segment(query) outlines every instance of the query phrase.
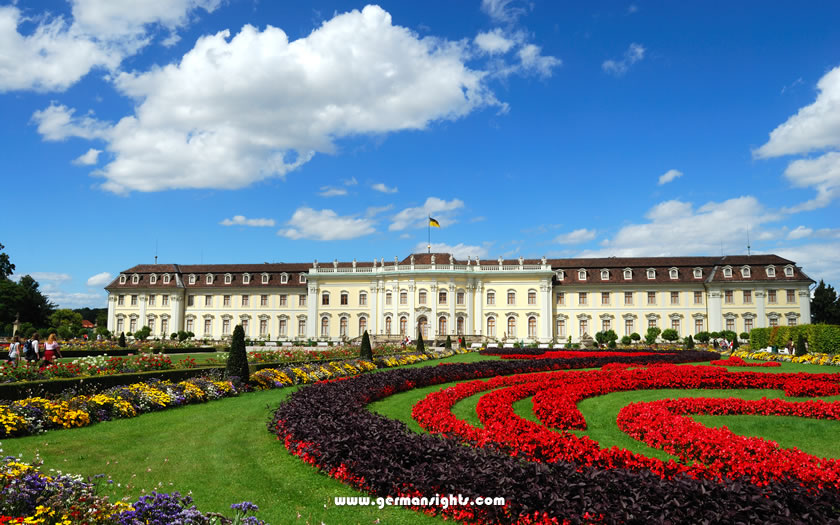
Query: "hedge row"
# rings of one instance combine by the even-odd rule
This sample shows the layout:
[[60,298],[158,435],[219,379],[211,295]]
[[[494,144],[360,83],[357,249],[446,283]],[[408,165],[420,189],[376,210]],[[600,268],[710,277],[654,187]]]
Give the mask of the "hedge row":
[[840,352],[840,325],[814,324],[805,324],[794,326],[779,326],[767,328],[756,328],[750,331],[750,347],[755,350],[772,346],[784,348],[791,339],[795,344],[800,334],[803,335],[808,344],[808,350],[812,353],[821,353],[832,354]]

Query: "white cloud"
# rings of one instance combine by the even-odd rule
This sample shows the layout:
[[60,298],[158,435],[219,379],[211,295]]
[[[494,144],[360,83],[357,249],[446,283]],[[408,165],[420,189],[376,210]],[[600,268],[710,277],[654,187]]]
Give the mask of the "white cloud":
[[527,7],[523,7],[524,2],[519,2],[515,0],[482,0],[481,6],[481,10],[493,19],[502,22],[515,22],[521,16],[527,12]]
[[230,219],[226,218],[219,223],[220,224],[226,226],[241,226],[264,227],[271,227],[275,226],[275,219],[259,218],[253,218],[249,219],[241,215],[237,215]]
[[356,178],[354,177],[349,178],[351,179],[347,179],[343,181],[344,185],[349,186],[354,186],[358,184],[358,182]]
[[607,73],[616,76],[622,76],[627,73],[630,67],[643,59],[646,50],[642,45],[635,43],[631,43],[621,60],[607,60],[602,63],[602,69]]
[[500,104],[486,86],[485,73],[467,68],[464,44],[433,37],[421,38],[406,28],[393,25],[390,15],[377,6],[366,6],[364,10],[337,15],[306,37],[291,42],[282,30],[269,26],[262,31],[247,24],[232,39],[228,30],[200,38],[180,62],[138,73],[121,73],[114,81],[119,92],[136,100],[135,114],[121,119],[109,132],[107,149],[115,158],[97,173],[106,179],[103,188],[117,193],[182,188],[240,188],[269,177],[283,175],[309,161],[316,152],[335,152],[334,141],[346,136],[423,129],[436,121],[457,119],[480,107]]
[[72,0],[74,25],[79,31],[95,36],[101,40],[119,42],[128,47],[142,45],[147,40],[148,26],[154,24],[172,30],[186,25],[191,14],[199,8],[211,13],[221,4],[221,0],[173,0],[159,1],[137,0],[125,0],[118,2],[111,0]]
[[[474,257],[486,258],[488,254],[488,249],[484,246],[466,245],[462,243],[455,245],[451,245],[444,243],[431,243],[431,249],[432,253],[451,253],[457,259],[466,259],[467,257],[476,258]],[[427,249],[427,243],[421,242],[414,247],[414,253],[426,253]],[[448,261],[435,261],[438,262],[448,263]]]
[[296,210],[291,218],[287,223],[291,228],[279,230],[277,234],[295,240],[302,239],[310,239],[323,241],[352,239],[371,234],[375,232],[374,221],[369,218],[358,218],[351,216],[339,216],[331,209],[317,210],[306,207],[301,207]]
[[371,186],[374,190],[379,192],[386,193],[397,193],[399,188],[395,187],[389,187],[382,183],[376,183]]
[[72,279],[70,275],[65,273],[47,272],[32,272],[28,274],[37,281],[49,281],[57,283],[68,281]]
[[98,157],[102,150],[91,148],[85,153],[71,162],[76,165],[85,165],[83,166],[95,165],[98,161]]
[[787,238],[791,240],[801,239],[802,238],[809,237],[813,233],[813,229],[805,227],[801,225],[789,232]]
[[568,233],[557,236],[554,240],[555,243],[564,244],[580,244],[594,239],[596,235],[596,231],[583,228],[584,229],[578,229]]
[[370,218],[375,216],[381,213],[391,210],[394,206],[391,204],[379,207],[369,207],[366,209],[365,216]]
[[109,132],[109,125],[90,116],[74,117],[75,110],[63,105],[58,105],[53,102],[46,109],[35,111],[31,120],[37,124],[38,132],[48,141],[60,141],[70,137],[77,137],[89,139],[105,138]]
[[671,169],[659,177],[658,185],[663,185],[674,180],[675,179],[682,176],[684,174],[680,171],[675,169]]
[[321,191],[317,194],[322,197],[327,197],[340,196],[347,195],[348,191],[343,188],[339,188],[328,186],[322,186]]
[[784,210],[793,213],[825,207],[840,195],[840,152],[830,152],[816,158],[795,160],[788,165],[784,173],[786,177],[795,187],[814,187],[818,193],[815,198]]
[[541,48],[533,44],[526,44],[518,52],[521,66],[524,72],[529,73],[535,73],[543,77],[547,77],[551,76],[553,68],[561,65],[562,61],[552,56],[541,55]]
[[765,158],[796,154],[803,154],[827,148],[840,148],[840,65],[827,73],[817,82],[818,94],[816,99],[812,104],[802,108],[785,122],[777,127],[770,133],[768,142],[752,152],[756,158]]
[[103,287],[110,283],[113,279],[112,273],[107,272],[102,272],[92,276],[87,280],[86,284],[90,287]]
[[394,216],[392,222],[389,227],[389,231],[399,231],[411,227],[411,228],[426,227],[429,215],[438,220],[443,224],[447,222],[451,222],[451,213],[464,206],[463,200],[455,199],[448,201],[434,197],[429,197],[422,206],[416,207],[412,207],[404,209]]
[[818,243],[806,244],[778,250],[777,254],[794,261],[803,268],[803,270],[808,276],[817,281],[822,279],[835,285],[840,285],[840,266],[836,263],[840,258],[840,243],[834,242],[832,243]]
[[106,307],[107,299],[104,294],[100,293],[68,292],[57,290],[43,292],[51,301],[57,304],[59,308],[76,308],[91,307],[95,308],[100,307]]
[[722,250],[728,253],[745,253],[747,231],[750,229],[752,238],[757,238],[762,234],[759,226],[779,220],[780,215],[767,212],[754,196],[744,196],[720,202],[708,202],[695,210],[691,203],[674,200],[662,202],[652,208],[646,215],[649,222],[623,226],[614,237],[603,242],[600,249],[584,252],[581,256],[671,256],[697,254],[708,255],[719,254]]
[[514,40],[507,38],[503,33],[502,28],[495,28],[494,30],[480,33],[474,38],[474,41],[481,51],[490,54],[505,53],[509,51],[515,44]]

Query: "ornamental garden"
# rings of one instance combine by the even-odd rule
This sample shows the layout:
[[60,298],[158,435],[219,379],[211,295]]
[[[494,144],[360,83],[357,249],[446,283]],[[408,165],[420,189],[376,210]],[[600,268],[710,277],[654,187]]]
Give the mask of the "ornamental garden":
[[[123,349],[99,343],[63,342],[67,355],[52,366],[8,365],[0,372],[0,437],[5,458],[0,465],[0,523],[442,523],[449,520],[464,523],[826,523],[840,520],[840,364],[833,337],[840,328],[816,325],[786,329],[756,329],[739,349],[719,352],[714,337],[707,344],[619,343],[607,335],[605,345],[567,345],[461,348],[450,340],[440,347],[387,345],[371,348],[367,336],[357,345],[318,347],[257,347],[246,353],[243,332],[237,327],[229,344],[219,348],[185,344],[152,352],[138,344]],[[804,340],[798,356],[772,351],[799,334]]]

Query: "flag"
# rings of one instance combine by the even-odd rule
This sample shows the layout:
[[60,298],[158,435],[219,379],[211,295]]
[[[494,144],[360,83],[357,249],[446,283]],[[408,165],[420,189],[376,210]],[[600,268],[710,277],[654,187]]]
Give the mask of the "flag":
[[430,217],[429,219],[429,223],[430,227],[435,227],[440,228],[440,225],[438,221],[437,220]]

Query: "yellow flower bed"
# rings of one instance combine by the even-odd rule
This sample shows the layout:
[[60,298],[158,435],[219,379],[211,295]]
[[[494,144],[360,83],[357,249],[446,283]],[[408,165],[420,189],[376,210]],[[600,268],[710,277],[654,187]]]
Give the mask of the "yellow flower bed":
[[786,362],[830,366],[840,366],[840,354],[833,354],[811,353],[801,356],[793,356],[789,355],[760,352],[740,351],[736,351],[731,355],[747,359],[766,361]]

